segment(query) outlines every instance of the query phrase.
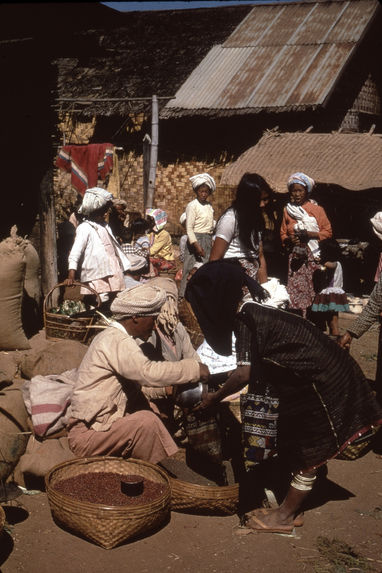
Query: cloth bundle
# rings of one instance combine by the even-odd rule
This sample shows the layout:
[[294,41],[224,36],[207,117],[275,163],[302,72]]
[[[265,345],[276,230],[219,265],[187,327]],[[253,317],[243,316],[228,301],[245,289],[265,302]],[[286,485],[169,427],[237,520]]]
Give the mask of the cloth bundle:
[[[308,213],[300,206],[295,205],[288,203],[286,208],[288,213],[291,217],[297,221],[296,225],[294,227],[295,231],[303,231],[303,230],[315,232],[319,232],[319,227],[315,218],[308,215]],[[316,239],[312,239],[308,241],[308,246],[312,253],[315,258],[319,257],[320,252],[319,249],[319,244]]]
[[71,415],[70,400],[71,394],[77,375],[77,369],[72,369],[61,374],[44,376],[40,375],[34,376],[30,381],[26,381],[22,388],[23,399],[27,410],[32,419],[32,423],[35,434],[40,437],[45,437],[53,434],[65,428]]

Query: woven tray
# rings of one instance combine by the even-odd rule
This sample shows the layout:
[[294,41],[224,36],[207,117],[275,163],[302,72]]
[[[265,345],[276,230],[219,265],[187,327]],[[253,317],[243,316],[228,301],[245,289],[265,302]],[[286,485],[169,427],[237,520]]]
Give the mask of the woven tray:
[[201,345],[204,340],[204,336],[202,332],[196,317],[189,302],[184,298],[178,304],[179,319],[183,324],[190,337],[193,347],[196,349]]
[[237,512],[239,500],[239,484],[235,484],[230,486],[207,486],[195,484],[171,477],[169,479],[171,490],[171,509],[175,511],[208,515],[231,515]]
[[[45,485],[52,515],[56,523],[75,534],[79,535],[106,549],[110,549],[135,537],[146,534],[163,524],[168,520],[170,513],[170,499],[171,493],[167,474],[156,465],[139,460],[108,457],[96,457],[92,458],[78,458],[55,466],[45,477]],[[58,481],[89,472],[112,472],[139,475],[150,480],[164,485],[164,492],[154,501],[140,505],[114,506],[107,506],[94,503],[79,501],[55,490],[54,486]]]
[[[74,318],[63,314],[58,314],[50,312],[53,305],[52,301],[54,290],[66,287],[65,283],[58,283],[49,291],[44,300],[43,310],[45,333],[47,340],[61,340],[61,339],[76,340],[85,343],[91,331],[91,327],[95,317],[78,317]],[[96,291],[87,285],[74,281],[74,285],[80,286],[88,289],[90,294],[96,295],[98,308],[101,304],[100,297]]]

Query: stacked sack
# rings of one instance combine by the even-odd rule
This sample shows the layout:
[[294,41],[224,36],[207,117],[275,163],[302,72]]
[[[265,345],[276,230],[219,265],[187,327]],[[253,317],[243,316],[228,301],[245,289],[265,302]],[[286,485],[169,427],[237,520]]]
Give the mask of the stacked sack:
[[0,350],[23,350],[31,348],[25,332],[30,336],[39,330],[41,322],[41,296],[40,263],[36,250],[30,242],[18,236],[16,227],[12,227],[10,236],[0,243],[0,322],[1,326],[0,333]]

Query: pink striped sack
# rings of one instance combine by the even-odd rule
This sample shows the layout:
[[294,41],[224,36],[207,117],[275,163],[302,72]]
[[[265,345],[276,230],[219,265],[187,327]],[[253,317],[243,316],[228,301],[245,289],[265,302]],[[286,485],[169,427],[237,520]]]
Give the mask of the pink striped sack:
[[71,415],[71,394],[77,375],[77,369],[73,369],[58,375],[49,375],[45,376],[39,375],[34,376],[30,381],[26,381],[22,388],[22,392],[26,408],[31,418],[34,432],[37,437],[46,437],[59,431],[65,428]]

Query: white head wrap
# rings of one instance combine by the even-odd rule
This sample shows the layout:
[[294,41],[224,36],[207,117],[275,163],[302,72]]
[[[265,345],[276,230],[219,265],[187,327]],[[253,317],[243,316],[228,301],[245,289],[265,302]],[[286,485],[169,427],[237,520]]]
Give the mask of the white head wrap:
[[374,233],[376,234],[378,238],[382,240],[382,212],[377,212],[374,216],[374,217],[370,219]]
[[182,226],[183,224],[186,220],[186,214],[184,211],[180,217],[179,221]]
[[166,291],[156,286],[151,286],[147,284],[142,284],[125,290],[119,293],[111,304],[110,308],[115,318],[120,320],[123,318],[135,316],[155,316],[159,314],[162,306],[166,300]]
[[215,191],[216,187],[216,184],[214,179],[207,173],[201,173],[190,177],[191,184],[194,191],[199,187],[204,184],[208,186],[211,192],[211,193]]
[[145,268],[147,266],[148,262],[147,258],[143,256],[137,254],[129,253],[130,254],[126,254],[126,257],[130,263],[130,267],[127,271],[132,272],[138,271]]
[[305,187],[307,191],[308,194],[310,194],[315,184],[315,182],[312,178],[305,174],[301,172],[296,172],[290,176],[288,180],[287,185],[288,190],[289,190],[291,185],[295,184],[299,184]]
[[113,195],[105,189],[97,187],[93,187],[86,190],[86,191],[83,197],[82,203],[77,212],[84,216],[88,216],[95,211],[105,206],[109,202],[113,201]]

